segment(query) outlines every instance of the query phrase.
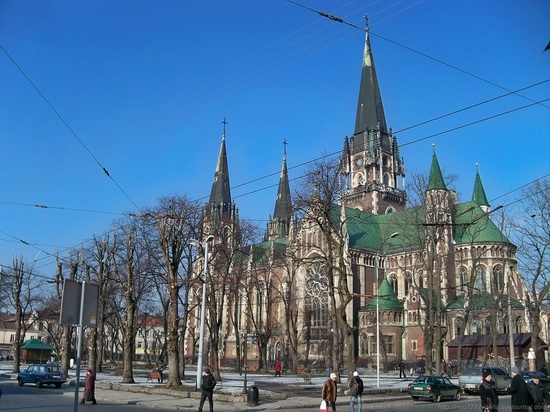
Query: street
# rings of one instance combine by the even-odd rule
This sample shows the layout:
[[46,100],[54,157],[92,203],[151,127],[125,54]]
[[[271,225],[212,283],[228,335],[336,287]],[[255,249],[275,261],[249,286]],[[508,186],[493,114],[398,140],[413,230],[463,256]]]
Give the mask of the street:
[[[0,379],[0,386],[2,393],[0,400],[0,411],[34,411],[39,410],[42,412],[72,411],[74,407],[74,388],[66,386],[58,389],[53,386],[45,386],[42,388],[37,388],[33,385],[25,385],[20,388],[15,380],[5,379]],[[90,403],[84,405],[78,404],[78,410],[83,411],[90,410],[100,412],[121,412],[128,411],[161,412],[170,410],[171,409],[145,408],[143,406],[131,405],[122,405],[114,403],[102,403],[98,402],[97,406]]]

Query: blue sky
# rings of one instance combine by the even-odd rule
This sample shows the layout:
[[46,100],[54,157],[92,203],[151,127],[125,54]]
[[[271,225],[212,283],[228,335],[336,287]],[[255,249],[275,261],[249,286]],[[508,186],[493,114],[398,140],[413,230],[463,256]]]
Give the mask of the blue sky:
[[[179,194],[206,201],[209,194],[221,139],[223,117],[227,117],[227,147],[233,196],[242,217],[264,224],[273,210],[285,138],[289,143],[287,148],[290,179],[301,176],[303,162],[342,150],[344,137],[353,133],[365,32],[328,19],[286,0],[246,1],[33,1],[3,0],[0,4],[0,98],[0,131],[2,159],[0,186],[0,264],[10,265],[14,256],[22,256],[45,275],[55,274],[54,260],[46,254],[64,251],[108,230],[113,219],[142,207],[155,205],[161,196]],[[550,98],[550,52],[541,52],[550,40],[550,3],[546,0],[462,0],[342,1],[300,0],[301,5],[339,17],[362,28],[365,14],[369,14],[372,47],[388,125],[397,135],[408,173],[428,172],[434,143],[443,172],[459,175],[455,185],[461,200],[470,200],[477,162],[491,206],[513,202],[519,193],[513,190],[550,173],[550,102],[532,104]],[[527,87],[520,95],[511,95],[422,126],[404,130],[419,123]],[[99,163],[109,171],[113,181],[104,174]]]

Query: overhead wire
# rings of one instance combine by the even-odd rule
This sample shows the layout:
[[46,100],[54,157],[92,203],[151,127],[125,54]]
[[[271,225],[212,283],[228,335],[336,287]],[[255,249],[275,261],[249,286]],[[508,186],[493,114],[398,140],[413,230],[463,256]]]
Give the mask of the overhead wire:
[[[447,133],[453,130],[460,128],[483,121],[488,120],[495,117],[497,117],[500,115],[497,115],[483,119],[480,120],[467,125],[460,126],[460,127],[447,130],[434,135],[427,136],[420,140],[424,140],[430,138],[431,138],[440,134]],[[253,181],[243,183],[236,186],[234,187],[238,187],[243,186],[262,179],[266,177],[262,177],[252,180]],[[306,164],[311,163],[319,159],[321,158],[319,158],[314,160],[308,161],[290,168],[288,169],[293,169],[293,168],[302,166]],[[261,190],[265,190],[265,187],[264,189],[260,189],[236,196],[236,198],[251,194]],[[359,27],[353,24],[350,24],[342,20],[341,18],[342,22],[343,22],[357,29],[364,31],[365,29]],[[331,19],[332,20],[340,22],[338,18],[331,18],[332,15],[327,16],[323,14],[320,12],[319,14],[323,17],[327,17]],[[106,170],[90,151],[87,149],[88,151],[96,161],[102,168]],[[418,126],[424,124],[428,122],[437,120],[437,118],[434,118],[434,119],[418,124]],[[419,140],[415,140],[417,141],[413,141],[400,145],[403,146],[414,143]],[[518,108],[514,110],[505,113],[509,113],[516,110],[520,110],[526,107],[529,107],[530,105],[529,106],[525,106],[521,108]],[[401,131],[404,131],[417,126],[416,125],[412,126],[411,126],[406,129],[402,129]],[[267,176],[270,176],[278,174],[280,172],[275,172]],[[503,97],[515,92],[511,91],[507,94],[502,96]],[[59,115],[52,105],[52,108],[57,115],[59,116]],[[270,188],[277,185],[275,184],[276,185],[271,185],[266,188]],[[42,96],[47,102],[47,99],[37,90]],[[484,103],[480,103],[473,106],[471,107],[474,107],[478,105]],[[459,111],[466,110],[468,108],[464,108]],[[445,117],[451,114],[449,114],[442,116]],[[336,152],[332,154],[329,155],[332,155],[340,152]],[[79,139],[82,145],[84,143]],[[298,4],[295,2],[290,2],[293,3]],[[492,99],[488,101],[491,101],[495,99]],[[111,212],[107,212],[105,213],[109,213]],[[522,90],[524,89],[519,89]],[[533,103],[536,104],[538,103]],[[502,115],[504,114],[499,114]],[[325,157],[327,156],[322,156]]]

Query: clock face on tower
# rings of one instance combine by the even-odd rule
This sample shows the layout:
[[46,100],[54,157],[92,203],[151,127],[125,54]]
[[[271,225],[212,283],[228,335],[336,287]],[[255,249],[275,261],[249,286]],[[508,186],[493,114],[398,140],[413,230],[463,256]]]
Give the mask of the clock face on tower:
[[359,156],[355,158],[355,163],[356,167],[361,167],[363,164],[364,160],[362,156]]

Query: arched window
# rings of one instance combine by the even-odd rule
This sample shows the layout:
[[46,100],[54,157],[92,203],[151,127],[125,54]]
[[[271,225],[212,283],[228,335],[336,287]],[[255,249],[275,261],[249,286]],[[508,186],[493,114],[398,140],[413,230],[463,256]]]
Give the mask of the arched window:
[[368,353],[368,336],[367,334],[363,332],[361,335],[360,340],[360,356],[366,356]]
[[395,274],[392,274],[390,277],[390,284],[396,296],[400,296],[398,294],[398,283],[397,278]]
[[423,288],[424,286],[423,273],[421,272],[419,272],[418,277],[418,286],[419,288]]
[[410,273],[405,274],[404,291],[405,296],[408,295],[409,292],[412,286],[412,277]]
[[305,285],[306,289],[305,298],[305,321],[309,338],[313,340],[320,340],[325,339],[328,331],[329,319],[329,297],[328,288],[327,267],[319,263],[315,263],[306,270],[306,280]]
[[468,272],[466,268],[462,266],[459,271],[459,288],[460,290],[465,292],[468,290],[469,280]]
[[504,288],[504,274],[501,265],[497,265],[493,267],[493,282],[492,289],[494,293],[502,291]]
[[460,336],[462,332],[463,328],[463,319],[460,317],[458,317],[455,321],[455,337]]
[[479,291],[485,291],[487,290],[486,285],[486,273],[484,267],[480,265],[478,265],[475,270],[476,276],[476,289]]
[[516,333],[522,333],[523,331],[523,319],[520,317],[519,316],[516,320]]
[[491,317],[488,317],[485,322],[485,334],[487,335],[491,335]]
[[482,322],[478,319],[474,319],[472,322],[472,334],[482,334]]

